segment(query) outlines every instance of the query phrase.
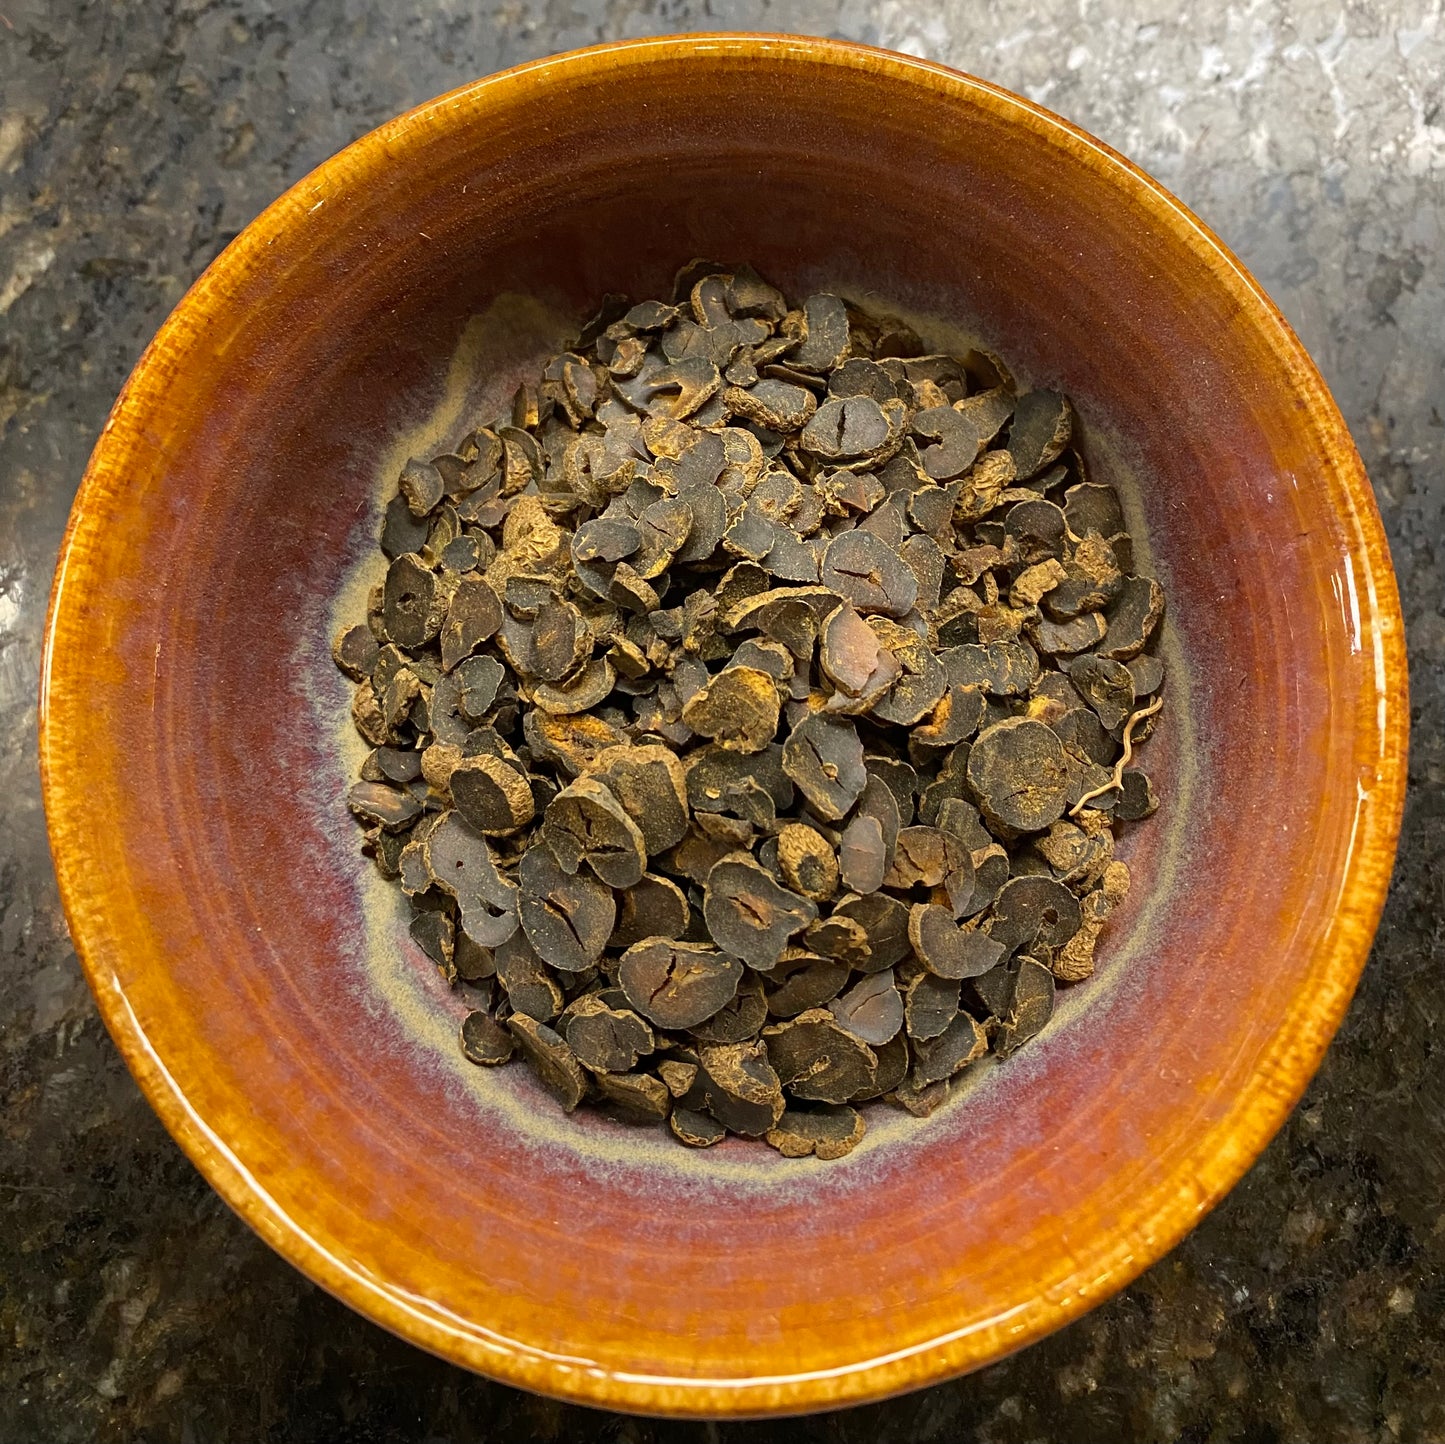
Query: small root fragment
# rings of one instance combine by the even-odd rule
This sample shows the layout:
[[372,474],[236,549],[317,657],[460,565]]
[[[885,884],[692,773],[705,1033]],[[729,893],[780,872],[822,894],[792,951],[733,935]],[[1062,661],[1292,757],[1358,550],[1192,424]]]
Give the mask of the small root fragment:
[[1089,801],[1121,788],[1123,773],[1132,758],[1132,732],[1136,723],[1156,713],[1163,707],[1162,694],[1150,705],[1131,714],[1126,721],[1123,736],[1123,752],[1115,767],[1109,782],[1084,794],[1069,812],[1069,816],[1077,818]]

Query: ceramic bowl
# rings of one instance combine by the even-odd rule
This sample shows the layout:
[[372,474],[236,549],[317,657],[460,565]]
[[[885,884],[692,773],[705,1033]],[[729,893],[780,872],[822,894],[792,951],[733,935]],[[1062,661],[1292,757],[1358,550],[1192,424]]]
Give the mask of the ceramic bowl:
[[[998,1358],[1081,1314],[1160,1256],[1241,1176],[1301,1093],[1350,999],[1386,892],[1399,818],[1407,712],[1397,593],[1371,492],[1340,416],[1300,344],[1244,269],[1181,204],[1113,152],[1046,111],[967,76],[899,55],[812,39],[723,36],[633,42],[540,62],[465,87],[386,125],[321,166],[250,225],[181,302],[137,367],[105,428],[76,503],[55,583],[44,666],[41,742],[51,840],[69,924],[106,1022],[167,1127],[223,1197],[294,1265],[371,1318],[444,1357],[526,1388],[619,1409],[695,1415],[758,1414],[836,1406],[932,1382]],[[455,1049],[457,1003],[407,938],[399,899],[360,856],[343,794],[359,753],[327,642],[376,575],[379,503],[408,453],[442,448],[486,416],[608,292],[667,295],[677,266],[697,256],[748,260],[795,295],[826,287],[914,318],[932,337],[984,339],[1028,379],[1074,397],[1095,472],[1116,481],[1168,597],[1169,712],[1147,750],[1164,806],[1128,845],[1136,881],[1091,984],[1074,989],[1051,1030],[1005,1066],[984,1065],[958,1099],[925,1123],[880,1106],[863,1146],[841,1163],[795,1162],[735,1139],[704,1154],[597,1117],[564,1117],[521,1068],[475,1070]]]

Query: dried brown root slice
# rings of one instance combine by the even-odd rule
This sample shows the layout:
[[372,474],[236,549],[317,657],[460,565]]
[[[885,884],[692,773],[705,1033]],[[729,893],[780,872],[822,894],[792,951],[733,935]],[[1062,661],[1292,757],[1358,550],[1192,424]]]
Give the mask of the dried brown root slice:
[[829,1011],[813,1008],[790,1021],[763,1029],[762,1036],[766,1043],[769,1058],[788,1092],[797,1098],[828,1103],[843,1103],[868,1087],[876,1080],[877,1058],[869,1046],[844,1028]]
[[1154,578],[1132,576],[1125,578],[1119,595],[1113,602],[1107,614],[1107,641],[1098,649],[1101,656],[1127,662],[1142,652],[1163,616],[1165,604],[1164,593],[1159,583]]
[[780,1080],[762,1043],[755,1041],[734,1044],[704,1045],[699,1048],[699,1076],[695,1086],[703,1095],[708,1112],[730,1131],[754,1137],[761,1136],[777,1123],[785,1107]]
[[535,814],[535,799],[527,779],[520,771],[498,757],[483,754],[461,760],[448,774],[447,784],[457,809],[472,827],[484,835],[496,837],[510,835],[531,822]]
[[967,1065],[982,1057],[988,1050],[988,1036],[982,1025],[968,1013],[960,1011],[945,1030],[934,1039],[914,1041],[915,1068],[912,1077],[917,1085],[928,1085],[951,1077]]
[[522,932],[518,931],[496,948],[494,954],[496,976],[513,1010],[541,1022],[549,1022],[556,1018],[564,1006],[564,997],[560,986],[539,958]]
[[904,409],[894,402],[891,415],[877,400],[866,395],[826,400],[803,427],[799,443],[804,450],[828,462],[835,463],[877,456],[885,450],[898,428]]
[[889,867],[889,852],[882,824],[877,817],[859,813],[849,822],[842,835],[838,856],[843,880],[851,891],[862,894],[875,892],[882,886]]
[[368,679],[361,683],[353,696],[350,710],[353,722],[360,734],[375,747],[394,739],[372,681]]
[[[401,749],[390,747],[378,747],[362,765],[361,774],[366,781],[389,781],[400,784],[415,781],[422,773],[422,753],[411,749]],[[370,770],[374,765],[375,773]]]
[[547,807],[540,833],[565,873],[575,874],[585,862],[601,881],[614,888],[629,888],[641,880],[647,864],[647,849],[640,829],[610,790],[592,775],[583,775],[557,793]]
[[944,979],[926,971],[912,978],[904,989],[905,1026],[909,1037],[916,1041],[926,1041],[939,1036],[951,1025],[959,1010],[960,988],[958,981]]
[[636,522],[603,516],[582,523],[572,535],[570,545],[574,562],[594,562],[615,563],[633,555],[641,545],[642,533]]
[[1067,574],[1064,567],[1057,559],[1051,557],[1024,569],[1014,580],[1009,591],[1010,604],[1015,607],[1036,607],[1045,594],[1066,580]]
[[586,712],[602,703],[611,692],[615,682],[615,674],[611,665],[605,658],[594,658],[575,677],[564,684],[540,683],[533,692],[533,699],[538,707],[553,714],[565,715]]
[[981,732],[969,752],[966,777],[974,797],[990,821],[1019,832],[1041,831],[1062,816],[1068,803],[1069,775],[1062,742],[1046,724],[1027,718],[1014,718],[995,724]]
[[613,793],[640,830],[648,855],[656,855],[675,845],[686,834],[688,819],[688,797],[683,765],[675,753],[665,746],[648,744],[609,747],[594,755],[587,769]]
[[606,751],[626,743],[626,735],[601,718],[585,715],[552,715],[538,709],[528,713],[524,721],[524,732],[529,744],[538,756],[560,768],[564,775],[575,776],[586,770]]
[[658,1027],[674,1031],[690,1029],[712,1017],[734,998],[744,971],[738,960],[706,944],[683,943],[655,936],[633,945],[623,954],[618,971],[618,982],[632,1007]]
[[846,603],[831,614],[824,623],[820,637],[819,664],[824,674],[838,690],[842,700],[837,695],[829,701],[829,710],[863,710],[881,700],[901,674],[902,668],[894,654],[883,646],[878,634],[863,618],[851,603]]
[[418,518],[425,517],[442,499],[444,492],[444,482],[440,471],[433,463],[412,457],[404,466],[399,479],[399,492],[405,499],[412,516]]
[[725,669],[683,706],[682,720],[696,732],[715,741],[724,748],[749,753],[760,752],[772,742],[778,727],[780,704],[776,683],[768,673],[749,667],[738,666]]
[[901,672],[886,692],[870,708],[871,716],[880,721],[911,728],[930,714],[943,698],[949,685],[946,670],[923,638],[909,628],[884,617],[873,617],[867,623],[900,666]]
[[924,723],[913,728],[910,735],[910,749],[926,748],[931,750],[950,749],[975,734],[987,716],[987,701],[982,689],[977,687],[962,687],[950,683]]
[[593,1074],[593,1082],[600,1099],[603,1110],[626,1122],[641,1124],[659,1124],[667,1119],[671,1103],[669,1091],[660,1080],[646,1073],[604,1073]]
[[1082,981],[1091,976],[1095,970],[1095,948],[1111,908],[1100,889],[1085,896],[1082,905],[1082,921],[1079,931],[1050,959],[1050,967],[1058,981],[1070,983]]
[[1015,982],[1011,1009],[1001,1028],[997,1048],[1000,1057],[1009,1057],[1042,1030],[1052,1015],[1055,996],[1055,981],[1052,972],[1040,962],[1026,957],[1021,963]]
[[1124,725],[1134,709],[1135,699],[1132,675],[1123,663],[1093,654],[1087,654],[1070,661],[1067,670],[1070,680],[1096,714],[1105,730],[1111,733]]
[[874,1081],[866,1088],[854,1095],[850,1101],[856,1104],[883,1098],[897,1087],[905,1078],[911,1063],[908,1039],[901,1031],[883,1045],[871,1045],[877,1059],[877,1066]]
[[888,894],[879,892],[862,896],[849,896],[839,900],[833,908],[832,919],[853,922],[863,929],[866,942],[866,954],[853,964],[866,972],[875,972],[896,965],[908,955],[910,948],[907,932],[909,910],[906,905]]
[[884,886],[905,891],[918,885],[933,889],[943,884],[948,868],[947,837],[941,830],[934,826],[917,825],[899,830],[892,866],[884,878]]
[[796,585],[772,588],[746,595],[734,604],[725,608],[719,600],[722,628],[730,633],[756,628],[766,636],[783,644],[799,660],[810,660],[822,620],[838,607],[840,596],[827,586]]
[[783,746],[782,763],[784,772],[803,794],[818,816],[826,821],[841,821],[861,796],[867,781],[863,747],[853,723],[846,719],[814,712],[794,727]]
[[428,910],[419,913],[413,917],[409,930],[411,937],[437,965],[449,982],[455,981],[454,955],[456,930],[452,919],[447,913]]
[[476,943],[464,931],[457,934],[454,959],[458,977],[465,981],[479,982],[495,977],[495,957],[493,947]]
[[764,974],[767,1012],[776,1017],[788,1018],[827,1004],[839,994],[847,982],[850,970],[847,964],[835,959],[790,947],[778,964]]
[[739,985],[737,993],[715,1013],[700,1023],[693,1025],[687,1030],[697,1042],[723,1043],[742,1042],[754,1038],[768,1017],[768,1005],[760,979],[746,974]]
[[1037,641],[1041,650],[1051,655],[1060,656],[1084,652],[1096,646],[1105,637],[1107,628],[1103,615],[1096,611],[1088,611],[1066,621],[1057,623],[1045,618],[1040,619],[1037,630]]
[[443,667],[449,672],[499,630],[503,620],[501,603],[491,585],[484,578],[463,575],[458,581],[448,604],[444,622],[439,633]]
[[777,860],[785,881],[791,889],[818,904],[826,902],[836,891],[839,874],[838,859],[828,841],[813,827],[800,823],[788,823],[782,827],[777,840]]
[[348,795],[348,804],[352,812],[365,822],[376,824],[386,831],[398,831],[410,826],[422,815],[422,805],[411,793],[385,783],[363,781],[353,785]]
[[695,813],[726,812],[762,823],[769,821],[768,806],[774,819],[794,805],[795,788],[783,769],[783,748],[776,744],[759,753],[747,755],[713,746],[702,747],[689,754],[684,763],[687,803]]
[[930,972],[941,979],[958,980],[979,976],[998,964],[1006,955],[1005,945],[985,932],[958,928],[951,909],[931,904],[918,904],[910,910],[909,937],[916,955]]
[[1136,698],[1142,698],[1151,695],[1159,690],[1164,680],[1164,667],[1158,657],[1148,654],[1140,654],[1128,660],[1126,664],[1133,679]]
[[1033,849],[1048,865],[1054,876],[1061,882],[1071,885],[1084,883],[1101,874],[1113,854],[1113,836],[1108,829],[1093,835],[1074,822],[1061,821],[1052,825],[1047,835],[1034,840]]
[[732,415],[777,431],[792,431],[806,424],[816,408],[816,399],[808,389],[779,380],[764,378],[748,389],[732,386],[723,391],[723,403]]
[[830,542],[824,555],[820,573],[821,584],[849,602],[860,612],[902,617],[913,607],[918,595],[917,578],[900,556],[883,540],[871,532],[860,529],[841,533]]
[[370,628],[364,624],[358,624],[340,631],[333,642],[332,655],[337,666],[351,679],[358,682],[368,679],[376,664],[379,649],[377,641]]
[[675,1106],[669,1117],[669,1125],[674,1135],[684,1144],[699,1148],[710,1147],[722,1141],[728,1131],[722,1124],[705,1113],[696,1110]]
[[487,841],[469,825],[458,811],[443,813],[421,842],[422,862],[435,887],[455,898],[465,933],[480,947],[496,948],[517,930],[517,888],[499,872]]
[[861,697],[879,668],[879,661],[883,648],[877,635],[851,603],[844,603],[825,621],[819,641],[818,662],[830,682],[852,697]]
[[853,918],[836,915],[821,919],[810,925],[803,935],[806,945],[820,954],[848,963],[852,967],[862,967],[870,958],[869,937],[863,925]]
[[1100,610],[1108,607],[1123,589],[1124,578],[1117,555],[1109,541],[1091,534],[1072,544],[1062,557],[1066,578],[1043,598],[1043,608],[1053,620],[1062,621],[1090,610]]
[[484,1011],[473,1011],[464,1018],[460,1028],[460,1041],[463,1054],[471,1062],[486,1066],[495,1066],[508,1062],[516,1050],[515,1036],[509,1030]]
[[630,1010],[610,1007],[595,994],[586,994],[572,1002],[562,1015],[558,1029],[582,1064],[593,1073],[626,1073],[635,1067],[640,1056],[653,1052],[656,1041],[652,1030],[642,1018]]
[[573,1112],[580,1104],[588,1092],[587,1075],[563,1038],[550,1027],[518,1012],[508,1019],[507,1026],[513,1034],[524,1056],[542,1083],[561,1103],[567,1112]]
[[1070,441],[1073,425],[1072,408],[1067,398],[1051,391],[1035,390],[1020,396],[1015,406],[1009,439],[1009,448],[1019,478],[1033,477],[1058,458]]
[[698,1068],[696,1064],[674,1059],[666,1059],[658,1065],[658,1072],[672,1097],[681,1099],[691,1091],[697,1078]]
[[813,1155],[826,1162],[843,1158],[856,1147],[866,1133],[866,1123],[861,1114],[851,1107],[842,1106],[825,1110],[806,1112],[786,1108],[777,1125],[765,1134],[765,1140],[785,1157],[798,1158]]
[[790,937],[807,927],[818,915],[815,903],[780,886],[773,876],[746,854],[724,856],[707,874],[703,912],[710,935],[730,953],[757,968],[768,969],[778,962]]
[[985,645],[967,644],[951,648],[941,657],[950,683],[962,687],[981,688],[993,697],[1024,696],[1039,678],[1041,668],[1037,654],[1025,644],[1014,642],[997,642]]
[[636,885],[617,891],[618,918],[608,942],[609,948],[622,951],[647,938],[679,939],[687,932],[691,919],[691,910],[685,895],[676,882],[660,874],[645,873]]
[[803,340],[789,355],[790,363],[801,370],[820,373],[829,371],[847,356],[850,345],[850,329],[846,304],[838,297],[829,293],[816,293],[805,300],[803,308]]
[[994,900],[993,913],[987,924],[988,936],[1009,955],[1020,949],[1046,956],[1065,944],[1077,931],[1081,923],[1080,905],[1074,894],[1060,882],[1048,876],[1023,876],[1010,879],[999,891]]
[[895,974],[891,968],[864,977],[848,991],[829,1003],[829,1011],[845,1029],[876,1050],[898,1035],[904,1024],[904,1005],[896,985]]
[[962,476],[975,461],[982,444],[977,427],[971,426],[962,415],[947,404],[935,404],[916,411],[911,420],[912,434],[921,441],[934,443],[921,448],[920,461],[926,476],[936,481],[946,481]]
[[1158,808],[1158,800],[1149,777],[1141,771],[1136,769],[1123,772],[1120,777],[1118,798],[1111,814],[1115,820],[1122,822],[1138,821],[1150,816]]
[[583,971],[598,960],[612,931],[617,911],[612,890],[583,872],[569,877],[545,844],[537,843],[523,856],[519,869],[518,911],[522,929],[541,960],[566,973]]
[[544,682],[558,683],[570,674],[592,650],[592,636],[578,608],[566,600],[549,597],[538,610],[532,625],[528,661],[532,675]]
[[440,586],[436,576],[419,556],[409,554],[398,557],[389,567],[385,583],[383,617],[388,640],[400,647],[419,648],[438,635],[445,617],[449,598],[446,589]]
[[916,1118],[929,1118],[948,1100],[951,1090],[951,1081],[946,1079],[922,1085],[911,1077],[902,1081],[893,1091],[886,1095],[889,1102],[904,1109]]
[[644,508],[638,519],[642,540],[638,551],[631,559],[631,564],[644,580],[655,580],[666,571],[673,558],[686,542],[693,526],[693,512],[688,503],[680,498],[660,500]]

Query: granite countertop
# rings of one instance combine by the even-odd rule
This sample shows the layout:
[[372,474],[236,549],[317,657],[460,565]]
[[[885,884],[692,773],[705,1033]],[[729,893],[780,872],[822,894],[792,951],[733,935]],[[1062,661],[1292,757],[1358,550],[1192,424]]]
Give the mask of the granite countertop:
[[[148,0],[122,7],[69,0],[0,0],[0,1090],[0,1441],[655,1441],[1197,1441],[1413,1441],[1445,1439],[1445,1053],[1434,1036],[1445,1005],[1445,590],[1445,22],[1439,0],[1268,0],[1191,12],[1148,0],[479,0],[401,7],[370,0]],[[532,1398],[450,1368],[368,1324],[297,1275],[222,1206],[153,1117],[105,1035],[67,938],[48,858],[36,767],[34,704],[46,592],[72,494],[108,408],[146,341],[195,276],[269,200],[321,159],[394,113],[464,80],[543,53],[626,36],[714,28],[812,31],[870,41],[950,62],[1044,102],[1121,148],[1197,209],[1271,291],[1323,369],[1363,452],[1391,540],[1409,631],[1413,700],[1411,788],[1394,887],[1360,992],[1320,1074],[1290,1122],[1233,1194],[1187,1241],[1119,1296],[1051,1339],[976,1376],[879,1406],[782,1424],[711,1426],[628,1420]]]

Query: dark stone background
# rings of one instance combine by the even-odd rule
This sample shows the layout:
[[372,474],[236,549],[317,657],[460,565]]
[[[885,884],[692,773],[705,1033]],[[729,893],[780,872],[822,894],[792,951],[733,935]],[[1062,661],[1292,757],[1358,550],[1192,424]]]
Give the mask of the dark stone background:
[[[1445,1071],[1440,1046],[1445,770],[1441,526],[1445,495],[1445,26],[1439,0],[1268,0],[1190,14],[1156,0],[807,0],[442,0],[409,8],[376,0],[0,0],[0,1441],[650,1441],[1206,1441],[1445,1440]],[[529,1397],[454,1370],[367,1324],[298,1276],[227,1211],[162,1131],[107,1040],[67,940],[48,859],[36,772],[34,706],[45,595],[73,490],[110,404],[144,344],[202,267],[276,194],[328,154],[408,105],[500,66],[603,39],[702,28],[801,30],[864,39],[946,60],[1044,101],[1124,149],[1194,206],[1269,287],[1323,367],[1367,461],[1394,549],[1410,636],[1414,727],[1410,798],[1394,890],[1358,1000],[1303,1105],[1236,1191],[1182,1246],[1118,1297],[1049,1341],[971,1378],[873,1408],[783,1423],[713,1426],[626,1420]]]

